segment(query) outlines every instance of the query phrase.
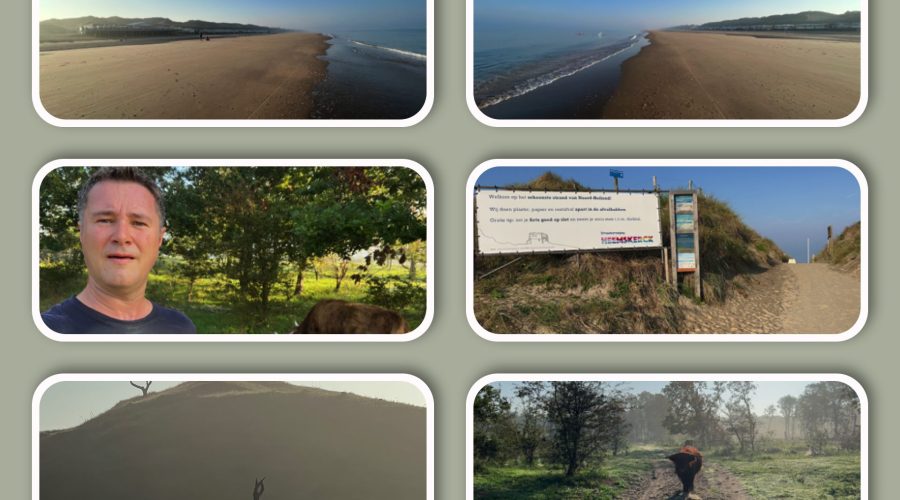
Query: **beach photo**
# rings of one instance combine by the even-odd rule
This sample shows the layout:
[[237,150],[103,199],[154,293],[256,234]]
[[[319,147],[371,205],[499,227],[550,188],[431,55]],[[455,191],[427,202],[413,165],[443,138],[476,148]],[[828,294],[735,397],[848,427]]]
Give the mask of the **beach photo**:
[[33,100],[39,115],[56,125],[98,125],[113,120],[120,124],[161,125],[201,121],[213,125],[237,124],[235,120],[266,125],[351,124],[359,119],[369,124],[410,125],[426,115],[431,101],[430,0],[387,0],[375,3],[348,0],[303,2],[287,0],[212,2],[77,0],[34,0],[33,51]]
[[789,374],[493,374],[480,379],[469,392],[467,411],[467,500],[570,498],[604,500],[664,500],[867,499],[868,405],[865,392],[856,380],[843,375]]
[[433,499],[433,396],[422,380],[407,374],[118,374],[65,374],[49,377],[35,390],[32,412],[32,500],[155,500],[167,498],[263,500],[291,498],[409,500]]
[[627,160],[492,160],[478,167],[469,178],[467,300],[470,327],[491,341],[510,341],[761,340],[844,341],[860,331],[867,315],[867,186],[859,168],[845,161]]
[[488,125],[558,123],[568,125],[688,125],[704,119],[735,125],[777,120],[779,125],[842,125],[854,120],[866,106],[866,0],[743,0],[725,3],[708,0],[690,0],[685,2],[608,0],[596,2],[529,0],[469,0],[468,105],[474,116]]
[[35,179],[34,220],[33,317],[40,331],[56,340],[163,340],[406,341],[416,338],[426,330],[432,318],[431,180],[420,165],[404,160],[362,162],[214,161],[59,160],[47,165]]

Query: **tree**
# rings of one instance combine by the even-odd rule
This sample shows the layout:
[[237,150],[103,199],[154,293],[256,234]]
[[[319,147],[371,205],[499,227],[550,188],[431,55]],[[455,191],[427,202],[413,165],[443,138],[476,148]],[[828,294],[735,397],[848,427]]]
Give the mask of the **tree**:
[[605,393],[602,382],[576,381],[551,382],[549,388],[541,394],[542,407],[547,419],[553,430],[550,460],[557,464],[563,466],[566,476],[571,476],[589,460],[602,457],[602,453],[610,443],[616,421],[624,411],[624,406],[616,403]]
[[829,441],[845,450],[859,449],[860,443],[860,401],[851,387],[839,382],[820,382],[807,385],[797,402],[796,411],[811,453],[815,455],[824,454]]
[[149,388],[152,383],[151,381],[146,381],[144,385],[139,385],[132,381],[130,385],[142,391],[142,396],[147,396],[149,389]]
[[790,440],[794,438],[793,427],[794,429],[794,418],[796,414],[797,398],[787,394],[778,400],[778,405],[785,422],[785,439]]
[[542,402],[543,386],[541,382],[525,382],[516,389],[516,397],[523,403],[519,414],[517,434],[517,442],[525,463],[529,467],[533,466],[539,449],[546,442],[546,421],[543,414]]
[[663,395],[644,391],[639,394],[630,396],[626,417],[630,427],[630,438],[634,441],[643,443],[658,442],[665,440],[670,436],[663,423],[669,408],[668,399]]
[[718,417],[719,409],[725,387],[723,382],[715,382],[711,384],[704,382],[679,381],[671,382],[664,387],[662,392],[669,401],[669,408],[662,424],[672,433],[686,434],[698,441],[702,448],[712,444],[721,433],[721,427]]
[[751,457],[754,453],[757,434],[757,418],[753,412],[752,402],[757,386],[754,382],[744,381],[733,381],[727,383],[727,388],[730,394],[729,400],[725,403],[725,423],[727,427],[737,440],[742,454],[749,450]]
[[483,470],[486,465],[498,459],[509,446],[504,429],[509,423],[511,418],[509,401],[503,397],[498,389],[490,385],[485,385],[476,396],[473,405],[473,457],[476,470]]

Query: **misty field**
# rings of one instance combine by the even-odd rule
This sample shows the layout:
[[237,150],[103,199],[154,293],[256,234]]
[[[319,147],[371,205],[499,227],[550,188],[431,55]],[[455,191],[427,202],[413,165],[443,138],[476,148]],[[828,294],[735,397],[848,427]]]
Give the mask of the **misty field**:
[[[684,500],[682,490],[687,487],[703,500],[796,499],[852,499],[861,497],[862,469],[861,459],[863,423],[859,398],[850,386],[839,382],[758,382],[748,381],[692,382],[507,381],[485,385],[473,400],[473,498],[491,500],[514,498],[531,500],[574,499]],[[683,469],[676,475],[676,463],[686,455],[692,457],[689,475]],[[758,392],[769,393],[763,401]]]
[[[673,486],[669,494],[673,496],[678,492],[674,470],[665,458],[677,445],[643,445],[625,454],[607,457],[601,465],[587,466],[584,471],[573,477],[566,477],[560,469],[545,466],[523,467],[506,466],[490,468],[474,476],[475,498],[482,500],[496,500],[513,498],[532,500],[568,499],[603,500],[639,498],[653,473],[654,465],[659,466],[658,476],[669,475]],[[847,500],[860,498],[860,459],[858,454],[842,454],[814,457],[787,453],[762,454],[751,459],[721,457],[713,453],[705,456],[706,471],[701,471],[700,476],[715,474],[722,470],[727,471],[737,480],[747,497],[755,499],[784,499],[809,500],[826,498]],[[700,496],[706,498],[718,498],[714,492]]]

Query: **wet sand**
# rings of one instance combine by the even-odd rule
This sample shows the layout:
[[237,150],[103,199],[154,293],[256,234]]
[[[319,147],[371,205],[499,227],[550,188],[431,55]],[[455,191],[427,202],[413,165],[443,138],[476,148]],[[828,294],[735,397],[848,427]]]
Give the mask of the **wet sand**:
[[327,49],[326,36],[312,33],[286,33],[271,35],[179,41],[164,43],[40,52],[40,96],[46,111],[60,119],[292,119],[308,117],[313,107],[312,89],[324,78],[327,63],[318,59]]
[[625,62],[619,87],[604,108],[602,117],[613,119],[838,119],[850,115],[860,100],[860,71],[861,45],[857,40],[796,37],[745,36],[726,33],[650,32],[651,45],[643,49],[639,55]]

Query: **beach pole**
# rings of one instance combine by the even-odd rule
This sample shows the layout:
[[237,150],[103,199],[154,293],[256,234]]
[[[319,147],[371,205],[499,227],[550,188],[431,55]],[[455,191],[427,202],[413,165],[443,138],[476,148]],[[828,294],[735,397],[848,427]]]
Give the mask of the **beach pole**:
[[666,247],[662,247],[661,250],[662,258],[665,271],[665,282],[671,286],[671,279],[668,258],[668,251]]

